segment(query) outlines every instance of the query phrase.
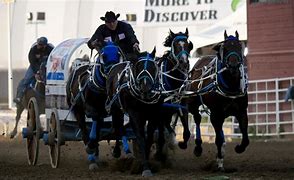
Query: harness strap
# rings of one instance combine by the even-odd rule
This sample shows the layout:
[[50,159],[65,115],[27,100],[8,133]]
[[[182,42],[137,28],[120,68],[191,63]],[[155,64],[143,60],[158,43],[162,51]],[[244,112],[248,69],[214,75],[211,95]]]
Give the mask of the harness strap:
[[79,97],[82,97],[83,102],[85,102],[85,99],[83,95],[83,92],[88,82],[88,80],[81,89],[80,87],[79,90],[79,91],[77,95],[73,98],[73,95],[71,101],[71,106],[67,114],[64,119],[65,122],[68,116],[72,111],[73,107],[75,106],[77,101]]
[[[71,106],[67,114],[64,119],[65,122],[67,118],[72,111],[73,108],[76,104],[77,100],[81,97],[84,103],[85,101],[85,99],[83,95],[83,92],[89,81],[87,78],[87,80],[83,86],[81,86],[81,84],[80,80],[81,76],[87,73],[90,73],[87,71],[89,70],[85,71],[80,75],[79,75],[78,79],[79,87],[79,91],[75,97],[74,98],[73,93],[71,89],[70,89],[71,97]],[[71,87],[72,82],[73,84],[74,75],[73,75],[70,83],[70,87]],[[76,73],[76,71],[73,72]]]

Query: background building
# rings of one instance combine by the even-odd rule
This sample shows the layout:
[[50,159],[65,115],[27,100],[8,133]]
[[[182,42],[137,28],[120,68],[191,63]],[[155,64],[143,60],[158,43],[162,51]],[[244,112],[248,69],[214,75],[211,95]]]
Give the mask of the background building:
[[294,5],[294,1],[290,0],[249,0],[247,6],[248,17],[247,21],[248,23],[248,48],[249,52],[247,57],[249,77],[254,80],[261,79],[279,78],[286,77],[290,77],[294,76]]
[[[8,93],[7,70],[11,61],[13,76],[13,89],[16,89],[17,84],[23,76],[25,70],[29,64],[27,59],[27,55],[31,45],[35,42],[37,37],[44,36],[48,37],[49,41],[56,46],[61,42],[70,38],[90,37],[102,22],[99,17],[104,16],[105,12],[110,10],[121,14],[119,20],[126,20],[133,26],[140,43],[141,50],[152,50],[155,45],[157,49],[157,56],[162,55],[166,49],[162,44],[168,34],[170,29],[175,32],[181,31],[184,32],[187,26],[194,46],[193,54],[195,54],[196,48],[215,43],[223,40],[223,31],[228,28],[228,34],[232,34],[237,30],[241,32],[240,37],[247,39],[246,22],[246,0],[185,0],[181,1],[167,0],[61,0],[15,0],[8,5],[2,0],[0,3],[0,50],[0,87],[0,102],[7,102]],[[10,40],[11,54],[11,59],[9,62],[8,53],[8,40]]]

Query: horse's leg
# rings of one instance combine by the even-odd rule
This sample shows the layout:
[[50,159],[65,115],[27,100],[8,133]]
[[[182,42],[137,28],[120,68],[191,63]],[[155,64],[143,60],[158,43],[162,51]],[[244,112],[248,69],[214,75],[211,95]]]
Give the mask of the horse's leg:
[[79,127],[81,130],[82,135],[82,139],[84,143],[84,145],[87,145],[89,140],[89,138],[86,124],[85,119],[85,114],[82,108],[77,106],[73,108],[73,111],[75,115],[75,117],[78,123]]
[[196,157],[202,156],[201,155],[203,150],[202,149],[202,141],[200,125],[202,117],[201,116],[198,111],[199,105],[189,105],[189,111],[193,116],[194,121],[196,125],[195,132],[196,130],[195,135],[196,135],[195,140],[195,145],[196,145],[194,149],[194,152],[193,152]]
[[15,104],[17,105],[17,110],[15,120],[16,120],[14,129],[13,130],[10,134],[10,138],[14,138],[16,136],[17,132],[18,124],[21,117],[21,115],[24,109],[24,106],[20,103]]
[[173,113],[175,112],[165,109],[164,110],[162,113],[159,114],[162,114],[161,121],[165,123],[165,128],[167,129],[168,133],[168,135],[166,143],[168,147],[172,150],[174,150],[176,146],[177,143],[176,138],[176,134],[175,129],[179,116],[179,114],[176,114],[175,120],[172,125],[171,122],[173,117]]
[[115,146],[113,150],[112,155],[114,158],[118,158],[121,156],[120,141],[121,136],[122,138],[121,133],[121,129],[123,125],[123,121],[120,118],[122,117],[118,116],[118,111],[117,113],[114,109],[111,114],[112,114],[112,122],[114,130],[115,137],[116,141]]
[[187,144],[190,138],[191,133],[190,133],[188,121],[188,111],[186,110],[180,110],[180,113],[182,113],[180,116],[181,121],[183,128],[183,139],[184,141],[178,143],[179,147],[182,149],[187,149]]
[[129,116],[131,125],[133,130],[136,137],[136,141],[139,147],[139,153],[141,156],[143,169],[142,176],[145,177],[153,176],[153,175],[150,169],[148,160],[146,156],[145,149],[146,149],[145,138],[145,132],[144,128],[145,124],[145,121],[143,117],[139,115],[139,113],[132,111],[130,111],[128,112]]
[[[163,150],[165,142],[165,132],[164,123],[161,119],[161,118],[157,119],[154,121],[157,123],[158,131],[158,139],[157,148],[155,156],[156,159],[161,161],[165,161],[167,158],[167,152],[164,152]],[[156,124],[152,127],[156,128]]]
[[242,140],[240,145],[236,145],[235,150],[235,152],[239,153],[243,153],[246,149],[246,148],[249,144],[248,131],[247,132],[248,128],[248,120],[247,111],[244,109],[243,111],[236,115],[236,117],[239,123],[239,127],[242,134]]
[[113,152],[113,157],[118,158],[121,156],[120,141],[120,139],[122,139],[123,145],[123,149],[125,153],[126,154],[130,154],[131,152],[129,148],[127,139],[125,129],[123,126],[124,120],[124,115],[120,108],[115,105],[114,105],[112,109],[112,119],[116,142]]
[[[152,121],[149,121],[147,127],[147,132],[146,145],[146,149],[145,153],[146,153],[145,155],[148,160],[150,153],[152,144],[154,143],[154,133],[156,128],[156,124]],[[159,137],[159,134],[158,135]]]
[[89,165],[89,169],[92,170],[96,170],[98,167],[97,163],[99,159],[99,143],[98,143],[100,139],[100,130],[103,124],[103,120],[105,120],[101,117],[92,117],[92,121],[93,119],[91,130],[89,136],[89,141],[86,148],[86,152],[88,153],[88,159],[90,163]]
[[87,144],[86,151],[89,154],[93,154],[97,152],[98,143],[100,136],[100,129],[102,125],[103,119],[103,118],[96,117],[92,117],[92,123],[91,130],[89,136],[89,140]]
[[222,128],[224,120],[224,119],[225,118],[220,115],[216,115],[211,109],[211,114],[210,116],[212,125],[213,125],[215,132],[216,136],[215,141],[215,143],[217,147],[217,166],[218,170],[223,171],[224,171],[223,158],[224,160],[225,152],[225,144],[226,146],[224,135]]

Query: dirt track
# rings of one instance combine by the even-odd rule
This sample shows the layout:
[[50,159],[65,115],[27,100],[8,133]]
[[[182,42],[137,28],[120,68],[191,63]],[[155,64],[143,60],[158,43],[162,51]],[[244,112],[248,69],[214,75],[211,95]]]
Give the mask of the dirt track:
[[[266,142],[262,141],[252,142],[246,152],[240,155],[236,154],[233,150],[236,143],[227,143],[226,150],[225,164],[226,172],[222,173],[214,171],[215,155],[216,150],[214,144],[204,144],[204,151],[202,157],[197,158],[192,155],[194,145],[190,145],[188,150],[183,151],[178,149],[171,156],[171,165],[161,167],[159,171],[155,173],[154,179],[211,179],[215,178],[220,179],[224,178],[237,179],[294,179],[294,141],[287,141],[283,140],[278,142],[274,141]],[[25,141],[20,138],[11,140],[0,135],[0,179],[92,179],[141,179],[140,174],[130,174],[130,171],[121,172],[116,168],[117,161],[110,156],[111,146],[104,142],[101,145],[101,166],[97,172],[89,172],[85,153],[81,142],[69,142],[66,146],[62,146],[62,150],[61,163],[59,169],[52,169],[50,165],[47,147],[41,143],[41,147],[37,166],[28,166],[26,157]]]

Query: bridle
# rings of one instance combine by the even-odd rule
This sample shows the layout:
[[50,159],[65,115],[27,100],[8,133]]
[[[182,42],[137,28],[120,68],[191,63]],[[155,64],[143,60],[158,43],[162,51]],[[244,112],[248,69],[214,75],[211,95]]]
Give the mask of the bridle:
[[[159,74],[159,70],[158,66],[154,60],[155,59],[148,54],[146,55],[148,56],[139,58],[138,62],[136,62],[135,67],[140,63],[144,63],[144,67],[140,72],[135,75],[131,67],[129,69],[129,84],[128,84],[131,94],[138,99],[138,100],[147,104],[153,104],[158,102],[159,100],[160,88],[158,84],[159,79],[158,74]],[[153,85],[152,89],[148,93],[148,99],[144,98],[143,94],[139,86],[139,83],[142,78],[146,78],[150,80]],[[153,63],[153,64],[155,68],[155,74],[153,75],[148,71],[147,67],[148,63]]]
[[[181,35],[179,35],[174,38],[171,44],[171,50],[169,56],[162,62],[160,67],[161,69],[160,73],[161,73],[160,83],[163,87],[161,88],[163,89],[162,94],[166,94],[167,96],[164,101],[168,101],[171,99],[176,99],[177,102],[179,100],[175,97],[179,95],[180,91],[187,85],[185,85],[188,79],[189,62],[181,62],[184,63],[188,63],[187,68],[188,69],[184,69],[180,68],[180,63],[181,59],[180,58],[183,54],[187,56],[187,60],[190,56],[189,52],[182,47],[181,51],[179,51],[176,55],[175,50],[175,43],[178,41],[183,40],[188,43],[187,36]],[[183,84],[179,87],[173,88],[171,89],[172,86],[170,84],[166,78],[170,78],[170,79],[181,83]],[[174,65],[172,69],[168,70],[166,65],[169,60]],[[171,73],[175,71],[177,71],[181,77],[176,77]]]
[[[179,68],[180,64],[180,58],[182,55],[186,55],[187,57],[191,57],[190,56],[189,52],[184,49],[184,47],[182,47],[181,51],[176,54],[175,49],[175,44],[177,41],[181,41],[182,40],[187,42],[188,44],[188,37],[183,35],[178,35],[180,36],[176,36],[173,40],[171,44],[171,50],[170,55],[168,59],[174,64],[174,59],[176,63],[172,69],[166,72],[167,73],[168,73],[175,70],[176,69],[182,71],[183,71],[183,70]],[[184,63],[189,63],[187,62],[181,62]]]

